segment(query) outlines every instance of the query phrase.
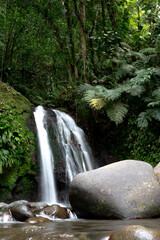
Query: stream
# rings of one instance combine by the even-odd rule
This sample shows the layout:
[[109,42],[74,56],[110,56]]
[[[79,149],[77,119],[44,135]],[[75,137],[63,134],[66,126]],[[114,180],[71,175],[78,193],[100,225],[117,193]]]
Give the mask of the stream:
[[21,223],[17,222],[4,223],[0,223],[0,240],[58,240],[62,239],[67,240],[105,240],[109,239],[109,235],[119,230],[128,225],[140,225],[151,228],[156,229],[160,229],[160,218],[155,219],[146,219],[124,220],[86,220],[82,219],[70,220],[56,220],[50,223],[36,224]]

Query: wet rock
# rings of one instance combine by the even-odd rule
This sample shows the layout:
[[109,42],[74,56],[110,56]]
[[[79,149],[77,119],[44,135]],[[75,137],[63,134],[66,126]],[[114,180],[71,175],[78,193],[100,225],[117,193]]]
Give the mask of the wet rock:
[[52,222],[50,219],[40,216],[36,217],[29,218],[24,222],[31,223],[35,223],[33,224],[38,223]]
[[15,206],[11,207],[11,212],[14,218],[18,221],[24,221],[28,218],[35,217],[35,215],[27,205],[13,205]]
[[[69,218],[69,217],[67,209],[56,204],[46,207],[41,211],[39,211],[39,214],[43,214],[48,216],[52,218],[59,218],[64,219]],[[35,213],[38,214],[38,212]]]
[[153,229],[152,229],[137,225],[138,226],[134,225],[136,226],[127,226],[123,229],[116,233],[110,236],[109,240],[160,240],[160,231]]
[[11,203],[8,205],[9,207],[10,208],[14,206],[20,205],[24,204],[22,205],[27,205],[28,203],[28,201],[24,200],[17,200],[19,201],[15,201]]
[[155,174],[151,165],[145,162],[133,160],[125,160],[111,164],[110,164],[100,168],[76,175],[71,184],[69,197],[71,205],[77,216],[85,218],[97,218],[101,219],[116,218],[143,218],[160,217],[160,185]]
[[8,209],[9,205],[5,203],[1,202],[0,203],[0,210],[7,209]]
[[41,210],[42,209],[48,206],[48,204],[44,202],[29,202],[28,205],[32,210],[33,211]]

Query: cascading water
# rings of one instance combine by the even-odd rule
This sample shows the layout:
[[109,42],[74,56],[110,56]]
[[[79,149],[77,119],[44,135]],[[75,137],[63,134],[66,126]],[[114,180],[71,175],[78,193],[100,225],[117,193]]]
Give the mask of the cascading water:
[[85,138],[85,136],[83,130],[77,126],[74,120],[67,114],[63,112],[57,110],[53,110],[56,115],[57,121],[57,131],[56,135],[58,141],[61,146],[62,153],[65,160],[66,166],[66,178],[68,178],[69,182],[71,182],[73,178],[77,173],[82,172],[93,169],[92,160],[92,156],[90,148]]
[[62,202],[66,204],[68,196],[68,187],[74,176],[78,173],[93,169],[93,159],[91,150],[85,138],[83,130],[77,126],[74,120],[67,114],[58,110],[45,110],[42,106],[38,106],[35,110],[34,115],[37,128],[39,144],[41,164],[42,174],[41,178],[42,192],[42,200],[48,203]]
[[34,114],[36,124],[37,128],[38,138],[40,152],[41,166],[41,177],[42,197],[42,201],[43,201],[50,204],[58,202],[57,201],[56,195],[57,196],[56,192],[54,174],[54,160],[52,152],[50,146],[48,138],[48,134],[46,129],[45,126],[45,120],[46,113],[42,106],[38,106],[35,111]]

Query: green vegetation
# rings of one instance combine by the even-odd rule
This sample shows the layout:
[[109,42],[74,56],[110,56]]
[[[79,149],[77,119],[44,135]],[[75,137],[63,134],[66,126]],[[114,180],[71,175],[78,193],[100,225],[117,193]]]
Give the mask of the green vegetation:
[[[16,0],[1,0],[0,5],[0,74],[1,78],[0,87],[0,135],[0,170],[10,169],[15,165],[19,175],[23,175],[34,170],[31,159],[32,152],[34,151],[33,136],[24,125],[30,111],[30,102],[35,105],[42,104],[49,106],[62,108],[74,112],[84,124],[97,155],[101,152],[101,148],[96,149],[100,146],[119,159],[133,158],[147,161],[154,165],[159,161],[159,130],[158,126],[160,118],[160,22],[159,14],[160,6],[158,0],[132,0],[107,0],[86,0],[64,0],[60,1],[52,0],[26,0],[22,1]],[[15,91],[21,92],[25,97],[21,102],[21,95]],[[17,91],[11,90],[10,85]],[[8,94],[12,91],[12,97]]]
[[30,132],[26,125],[27,120],[31,114],[31,105],[29,101],[19,93],[7,84],[5,84],[0,81],[0,133],[0,181],[1,191],[5,191],[3,187],[5,187],[7,192],[13,188],[17,179],[21,176],[29,174],[35,173],[35,163],[31,161],[32,156],[35,150],[35,145],[33,133]]

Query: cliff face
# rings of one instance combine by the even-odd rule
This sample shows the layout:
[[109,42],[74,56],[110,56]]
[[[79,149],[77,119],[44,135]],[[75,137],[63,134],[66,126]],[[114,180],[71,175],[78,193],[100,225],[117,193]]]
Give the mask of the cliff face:
[[35,146],[34,135],[27,126],[27,123],[32,116],[32,106],[28,99],[27,99],[9,85],[4,83],[0,81],[0,201],[6,201],[8,202],[24,198],[30,200],[34,200],[35,196],[31,197],[32,191],[36,192],[37,186],[34,177],[37,170],[34,158]]

